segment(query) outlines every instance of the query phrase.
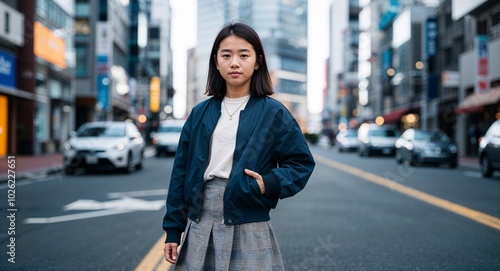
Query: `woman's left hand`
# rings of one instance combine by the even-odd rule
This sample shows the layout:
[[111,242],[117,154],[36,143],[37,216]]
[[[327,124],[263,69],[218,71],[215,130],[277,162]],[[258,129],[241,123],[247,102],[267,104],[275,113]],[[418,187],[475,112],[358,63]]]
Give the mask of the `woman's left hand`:
[[265,187],[262,176],[256,172],[248,169],[245,169],[245,173],[249,176],[253,177],[257,182],[259,186],[261,193],[261,194],[265,194]]

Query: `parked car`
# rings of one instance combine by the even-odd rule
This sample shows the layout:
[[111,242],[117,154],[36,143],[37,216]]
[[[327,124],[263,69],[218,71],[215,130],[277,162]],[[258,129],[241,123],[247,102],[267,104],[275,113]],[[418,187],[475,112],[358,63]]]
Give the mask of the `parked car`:
[[105,169],[122,170],[129,173],[135,169],[141,169],[143,165],[145,145],[145,143],[136,125],[128,121],[114,121],[112,122],[89,122],[82,125],[69,139],[64,145],[64,171],[68,174],[73,174],[75,170],[80,168],[89,169]]
[[480,164],[481,172],[484,177],[492,177],[494,170],[500,170],[500,120],[497,120],[491,125],[485,134],[482,138],[480,138],[478,151],[478,155]]
[[363,123],[358,130],[358,139],[359,143],[358,150],[358,154],[361,156],[370,156],[374,154],[383,155],[395,155],[395,143],[400,134],[399,130],[393,126],[387,125],[380,125],[373,123]]
[[395,158],[398,164],[402,163],[404,160],[412,166],[423,164],[429,164],[438,165],[445,164],[452,168],[456,168],[458,159],[458,147],[443,131],[433,131],[409,128],[397,140],[395,144],[396,148],[396,153]]
[[336,141],[338,146],[338,150],[339,152],[348,151],[357,151],[359,144],[358,138],[357,137],[358,133],[357,129],[345,129],[340,131],[336,137]]
[[153,143],[155,147],[156,151],[156,156],[158,157],[162,155],[175,154],[176,152],[183,126],[184,126],[185,120],[169,120],[161,122],[157,132],[153,135]]

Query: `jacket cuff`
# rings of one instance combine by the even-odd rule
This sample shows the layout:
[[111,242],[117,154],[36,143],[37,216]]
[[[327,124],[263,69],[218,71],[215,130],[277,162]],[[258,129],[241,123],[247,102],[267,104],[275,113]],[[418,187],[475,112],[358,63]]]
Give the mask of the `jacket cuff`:
[[275,174],[271,173],[262,176],[265,187],[265,195],[269,197],[276,196],[280,195],[280,189],[281,189],[279,181]]
[[166,231],[166,239],[165,243],[173,242],[174,243],[180,244],[180,241],[182,232],[175,230],[170,230]]

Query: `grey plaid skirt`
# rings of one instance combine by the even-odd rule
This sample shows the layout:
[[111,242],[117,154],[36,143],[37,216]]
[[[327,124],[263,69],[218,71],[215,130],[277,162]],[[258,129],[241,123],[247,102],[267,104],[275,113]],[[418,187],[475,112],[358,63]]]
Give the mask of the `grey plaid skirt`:
[[284,270],[282,259],[275,234],[270,222],[257,222],[238,225],[226,225],[222,223],[223,217],[223,196],[228,179],[215,178],[204,183],[202,207],[203,211],[199,222],[189,220],[184,233],[175,269],[181,271],[215,270],[219,271],[230,270],[245,271]]

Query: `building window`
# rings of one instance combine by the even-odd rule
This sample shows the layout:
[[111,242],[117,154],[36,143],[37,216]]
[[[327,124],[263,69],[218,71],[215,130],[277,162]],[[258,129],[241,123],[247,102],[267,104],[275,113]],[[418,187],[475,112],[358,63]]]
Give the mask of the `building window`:
[[5,12],[5,17],[4,15],[5,20],[4,25],[5,26],[4,33],[10,33],[10,14],[7,12]]
[[76,20],[75,21],[75,34],[78,35],[86,35],[90,34],[90,28],[88,20],[84,19],[78,19]]
[[487,20],[482,20],[477,22],[477,34],[480,35],[487,35],[488,31],[487,24]]
[[492,26],[496,26],[496,25],[500,24],[500,11],[497,12],[492,15]]
[[444,50],[444,60],[445,68],[450,68],[453,62],[453,52],[452,48],[449,47]]
[[446,29],[448,29],[452,26],[453,22],[452,16],[451,12],[447,12],[445,16],[445,23]]
[[75,45],[76,57],[76,59],[75,76],[79,77],[83,77],[88,76],[87,60],[88,58],[88,49],[87,45]]
[[90,15],[90,4],[87,2],[79,2],[75,3],[75,16],[78,17],[89,17]]

